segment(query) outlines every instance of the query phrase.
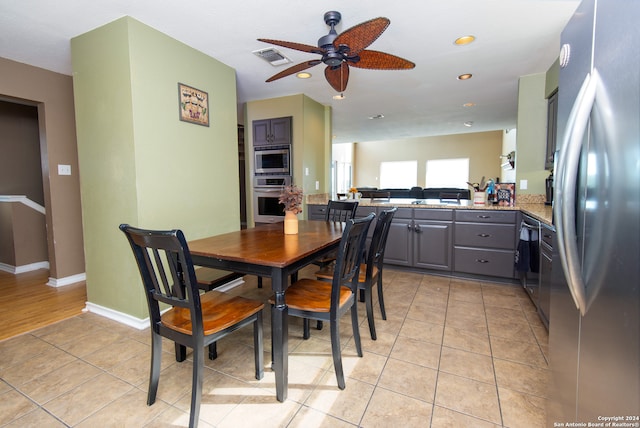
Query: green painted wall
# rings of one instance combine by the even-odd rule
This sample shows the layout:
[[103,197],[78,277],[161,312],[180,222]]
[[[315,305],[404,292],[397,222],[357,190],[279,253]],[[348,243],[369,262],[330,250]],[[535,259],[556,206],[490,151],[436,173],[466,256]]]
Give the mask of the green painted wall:
[[559,63],[559,59],[556,59],[547,71],[545,77],[545,98],[549,98],[554,92],[558,90],[559,82],[559,72],[560,68]]
[[[88,302],[143,319],[148,315],[137,268],[126,239],[118,229],[119,223],[129,223],[136,226],[162,229],[181,228],[189,240],[240,228],[235,73],[233,69],[129,17],[125,17],[71,40],[84,232]],[[210,126],[206,127],[179,121],[178,81],[209,93]]]
[[[304,144],[303,149],[302,168],[309,168],[309,175],[303,175],[303,184],[307,194],[322,193],[326,193],[330,191],[330,187],[325,187],[326,179],[329,174],[330,170],[331,157],[326,157],[326,148],[331,146],[330,141],[325,133],[325,109],[330,109],[330,107],[326,107],[310,98],[305,96],[303,100],[305,122],[304,123]],[[318,182],[318,189],[316,189],[316,182]]]
[[[546,72],[532,75],[522,76],[519,81],[517,129],[516,172],[517,194],[524,194],[545,195],[545,180],[549,174],[545,169],[547,116],[546,81]],[[521,180],[527,180],[527,189],[521,189]]]

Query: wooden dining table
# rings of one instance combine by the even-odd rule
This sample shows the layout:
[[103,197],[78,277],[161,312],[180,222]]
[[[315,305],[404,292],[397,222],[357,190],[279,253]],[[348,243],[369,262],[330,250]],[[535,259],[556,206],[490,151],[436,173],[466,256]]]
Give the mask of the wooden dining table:
[[308,220],[300,220],[297,235],[284,235],[283,223],[268,224],[195,240],[188,242],[194,264],[208,267],[264,277],[270,277],[276,303],[272,308],[272,338],[273,360],[272,365],[275,375],[277,400],[282,402],[287,399],[288,376],[288,309],[286,303],[286,290],[289,284],[288,279],[291,275],[337,247],[341,238],[346,223]]

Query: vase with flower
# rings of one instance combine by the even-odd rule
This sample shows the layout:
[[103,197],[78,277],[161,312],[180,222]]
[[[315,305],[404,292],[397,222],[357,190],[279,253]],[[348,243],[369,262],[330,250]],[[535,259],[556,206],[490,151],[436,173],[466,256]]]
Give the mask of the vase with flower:
[[299,187],[293,184],[291,185],[284,186],[283,190],[279,198],[279,203],[283,204],[285,213],[284,226],[284,234],[298,234],[298,220],[297,215],[302,212],[302,208],[303,190]]
[[356,187],[352,187],[349,189],[348,198],[349,199],[360,199],[362,195],[358,190]]

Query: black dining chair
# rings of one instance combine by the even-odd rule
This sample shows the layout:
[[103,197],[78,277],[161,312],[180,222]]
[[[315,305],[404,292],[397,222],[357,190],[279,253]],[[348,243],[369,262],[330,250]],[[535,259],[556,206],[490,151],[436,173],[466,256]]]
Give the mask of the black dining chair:
[[[339,388],[344,390],[345,384],[342,364],[339,331],[340,318],[347,312],[351,313],[353,336],[358,356],[363,357],[358,324],[357,299],[357,280],[368,228],[376,214],[372,213],[366,217],[347,220],[338,249],[336,260],[336,265],[331,283],[308,278],[299,279],[286,290],[285,297],[289,315],[303,318],[308,327],[308,320],[329,321],[333,362]],[[273,308],[276,297],[272,296],[269,300]]]
[[[162,336],[175,342],[177,352],[179,346],[193,348],[193,360],[192,390],[189,427],[196,427],[198,423],[203,383],[204,347],[210,346],[210,358],[215,359],[215,342],[242,327],[252,324],[254,332],[255,378],[262,379],[264,372],[263,364],[262,311],[265,305],[261,302],[214,291],[200,294],[191,255],[183,233],[179,230],[156,231],[137,228],[121,223],[120,228],[129,241],[139,269],[148,306],[152,341],[150,374],[147,404],[152,405],[155,401],[159,382],[162,350]],[[160,302],[172,307],[161,314]]]
[[[327,204],[324,221],[333,221],[344,222],[355,217],[356,212],[359,202],[357,201],[340,201],[330,200]],[[333,251],[313,261],[312,263],[322,268],[334,263],[336,259],[336,252]],[[309,338],[308,321],[305,321],[305,339]],[[317,321],[317,330],[321,330],[323,327],[322,321]],[[297,273],[292,276],[292,283],[297,279]]]
[[[326,206],[325,221],[333,221],[344,222],[354,218],[359,202],[357,201],[338,201],[330,200]],[[336,258],[336,252],[332,252],[314,261],[313,264],[323,267],[334,262]]]
[[[397,206],[391,209],[382,211],[377,219],[371,242],[366,252],[363,263],[360,268],[358,280],[358,288],[363,295],[366,309],[369,328],[372,340],[377,340],[373,310],[373,290],[374,284],[376,284],[379,303],[382,319],[386,321],[386,312],[384,304],[383,289],[383,281],[382,277],[384,254],[387,239],[393,217],[397,210]],[[328,281],[332,280],[334,273],[333,268],[330,264],[316,273],[316,278],[320,280]]]
[[339,221],[343,222],[351,219],[355,217],[356,210],[358,206],[359,202],[357,201],[340,201],[330,200],[327,205],[327,209],[325,217],[325,221]]

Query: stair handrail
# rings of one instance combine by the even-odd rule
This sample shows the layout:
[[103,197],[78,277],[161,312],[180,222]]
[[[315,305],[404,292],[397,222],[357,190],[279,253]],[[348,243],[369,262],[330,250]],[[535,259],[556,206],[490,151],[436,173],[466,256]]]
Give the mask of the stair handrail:
[[0,202],[16,202],[21,203],[39,212],[44,215],[46,211],[45,207],[35,202],[30,199],[25,195],[0,195]]

